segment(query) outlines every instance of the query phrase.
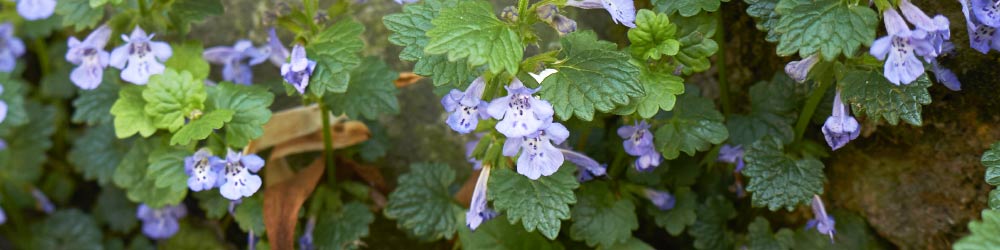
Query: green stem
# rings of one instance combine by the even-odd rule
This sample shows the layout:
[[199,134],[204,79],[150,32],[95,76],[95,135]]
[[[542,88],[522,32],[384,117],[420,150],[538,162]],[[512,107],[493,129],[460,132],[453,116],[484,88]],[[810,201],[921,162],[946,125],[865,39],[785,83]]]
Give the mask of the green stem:
[[732,110],[729,93],[729,88],[726,64],[725,34],[726,32],[722,14],[716,13],[718,26],[715,35],[715,39],[719,45],[719,49],[717,53],[716,67],[717,69],[717,80],[719,84],[721,105],[724,114],[729,114]]
[[141,16],[146,16],[146,13],[148,13],[148,10],[146,4],[146,0],[137,0]]
[[50,74],[50,62],[48,56],[47,45],[43,39],[37,37],[33,42],[35,52],[38,56],[39,63],[41,72],[43,76]]
[[799,117],[795,127],[795,142],[801,141],[801,140],[808,125],[819,103],[823,98],[829,87],[833,85],[831,81],[825,81],[817,80],[819,85],[810,96],[805,105]]
[[322,132],[324,147],[323,155],[324,157],[327,170],[326,173],[330,183],[332,183],[335,179],[335,163],[334,159],[332,141],[332,137],[330,133],[330,126],[329,111],[326,107],[322,102],[322,99],[318,99],[319,104],[321,112],[322,128]]

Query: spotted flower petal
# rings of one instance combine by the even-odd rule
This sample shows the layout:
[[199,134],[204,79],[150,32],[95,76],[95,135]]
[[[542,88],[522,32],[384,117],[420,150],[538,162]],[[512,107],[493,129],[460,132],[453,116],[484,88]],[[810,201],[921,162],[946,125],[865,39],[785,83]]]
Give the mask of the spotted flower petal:
[[250,197],[259,190],[262,184],[261,178],[254,173],[258,172],[264,165],[264,161],[259,157],[253,154],[247,155],[243,155],[242,153],[229,150],[226,158],[224,162],[223,178],[224,180],[220,187],[220,192],[223,197],[232,200],[238,200],[244,197]]
[[548,102],[532,96],[537,90],[530,89],[524,86],[520,81],[515,78],[511,84],[506,87],[509,94],[505,97],[498,98],[489,103],[487,113],[494,118],[500,120],[495,127],[495,129],[509,138],[514,137],[523,137],[538,131],[542,128],[547,127],[551,120],[554,113],[552,105]]
[[221,174],[224,164],[220,164],[222,159],[212,156],[210,150],[204,148],[199,150],[193,155],[185,158],[185,172],[189,177],[187,184],[191,190],[197,192],[214,188],[218,183],[218,179]]

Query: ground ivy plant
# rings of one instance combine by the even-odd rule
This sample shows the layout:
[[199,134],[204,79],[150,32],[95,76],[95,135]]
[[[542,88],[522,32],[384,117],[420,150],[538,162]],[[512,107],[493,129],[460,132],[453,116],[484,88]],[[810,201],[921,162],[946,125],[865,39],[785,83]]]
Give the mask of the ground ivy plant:
[[[993,1],[959,0],[966,22],[950,19],[905,0],[515,0],[278,1],[259,3],[213,0],[21,0],[0,2],[0,235],[0,249],[355,249],[400,239],[424,248],[504,249],[652,249],[657,248],[736,249],[865,249],[882,247],[861,216],[827,205],[826,158],[878,124],[922,126],[921,108],[932,101],[928,89],[937,83],[959,92],[959,79],[937,59],[956,55],[951,30],[967,27],[970,47],[984,54],[997,48],[1000,15]],[[444,113],[433,125],[469,142],[463,147],[430,149],[434,151],[463,151],[468,164],[453,166],[435,160],[409,162],[386,185],[383,175],[391,161],[378,160],[394,148],[388,134],[415,133],[388,129],[384,118],[402,112],[397,95],[415,81],[441,101],[423,110]],[[729,84],[731,16],[749,15],[762,40],[738,42],[772,43],[775,55],[788,59],[782,72],[753,72],[764,80],[745,87]],[[972,234],[956,243],[955,249],[992,249],[1000,230],[1000,191],[992,191],[982,221],[969,224]],[[209,39],[214,20],[237,17],[261,24],[237,28],[245,37],[227,40]],[[1000,143],[983,155],[987,184],[1000,185]],[[368,22],[371,9],[388,5],[394,12]],[[265,9],[252,16],[240,4]]]

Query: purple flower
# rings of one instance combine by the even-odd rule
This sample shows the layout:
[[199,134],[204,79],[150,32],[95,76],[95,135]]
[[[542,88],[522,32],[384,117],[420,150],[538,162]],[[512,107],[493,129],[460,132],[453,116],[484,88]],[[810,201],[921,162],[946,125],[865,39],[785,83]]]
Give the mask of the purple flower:
[[300,246],[300,250],[314,250],[315,248],[313,237],[313,232],[315,227],[316,221],[316,216],[310,216],[303,230],[303,234],[298,241]]
[[787,75],[797,82],[802,84],[806,79],[809,72],[813,66],[819,62],[819,54],[817,53],[802,59],[803,60],[789,62],[784,69]]
[[10,22],[6,22],[0,25],[0,72],[10,72],[14,70],[17,58],[21,56],[25,53],[25,45],[20,39],[14,36],[14,27]]
[[569,18],[562,15],[556,15],[550,24],[561,36],[563,36],[573,32],[577,29],[577,23],[573,20]]
[[643,190],[646,198],[650,200],[659,210],[664,211],[674,208],[676,201],[675,197],[668,192],[664,191],[654,190],[655,189],[644,188]]
[[826,213],[825,208],[822,201],[818,195],[814,195],[811,205],[814,215],[814,219],[809,220],[807,223],[806,229],[810,229],[814,227],[822,234],[828,234],[832,242],[834,237],[835,231],[835,223],[834,218]]
[[284,63],[281,67],[281,73],[284,79],[296,89],[300,94],[304,94],[307,86],[308,86],[311,74],[316,66],[316,62],[307,58],[305,48],[299,44],[296,44],[293,48],[290,60],[288,63]]
[[824,124],[822,131],[828,144],[834,151],[846,145],[850,141],[856,139],[860,133],[860,126],[854,117],[850,115],[850,111],[847,106],[842,103],[840,92],[838,89],[835,96],[832,113],[828,118]]
[[445,122],[455,131],[464,134],[471,132],[476,128],[480,119],[488,119],[489,117],[486,111],[487,107],[487,103],[481,99],[485,86],[485,82],[483,77],[479,77],[474,80],[468,88],[464,92],[454,89],[442,98],[441,102],[447,112],[451,113]]
[[398,4],[413,3],[419,1],[417,0],[393,0]]
[[961,84],[956,75],[949,69],[943,67],[935,60],[931,60],[931,70],[934,74],[938,82],[942,84],[952,91],[961,91]]
[[908,26],[898,12],[893,9],[887,9],[884,13],[884,22],[888,35],[879,39],[875,40],[870,50],[871,54],[880,60],[885,60],[884,71],[884,76],[891,82],[897,85],[910,83],[923,74],[924,70],[923,63],[917,59],[917,54],[924,55],[930,54],[932,50],[931,45],[925,40],[928,35],[926,31],[920,29],[914,30],[910,30]]
[[220,46],[209,48],[203,53],[203,57],[210,63],[224,65],[222,73],[224,81],[231,81],[240,84],[248,85],[252,83],[253,74],[250,66],[260,64],[270,57],[269,49],[261,49],[255,48],[249,40],[238,40],[232,47]]
[[744,154],[744,150],[741,145],[734,146],[726,144],[722,146],[717,157],[717,161],[732,164],[736,164],[735,172],[741,172],[744,166],[744,159],[743,161]]
[[184,162],[185,166],[185,173],[190,176],[187,183],[190,189],[195,192],[212,189],[218,184],[218,177],[221,173],[224,164],[220,158],[211,155],[211,151],[206,148],[203,148],[194,153],[194,155],[185,158]]
[[556,5],[552,4],[547,4],[537,8],[536,11],[537,17],[541,20],[547,22],[552,22],[555,17],[558,13],[558,8]]
[[606,164],[600,164],[595,160],[581,153],[566,149],[560,149],[565,159],[578,166],[579,169],[578,174],[578,181],[583,182],[588,181],[598,176],[604,176],[606,173]]
[[926,32],[927,36],[924,40],[933,48],[924,55],[927,59],[935,57],[942,53],[944,43],[950,38],[950,23],[948,19],[942,15],[938,15],[933,18],[930,17],[908,0],[903,0],[898,4],[903,16],[918,29]]
[[264,48],[268,51],[265,52],[269,54],[269,60],[276,66],[280,67],[285,64],[290,54],[290,52],[284,46],[277,35],[275,29],[271,28],[269,31],[268,46]]
[[7,218],[3,209],[0,206],[0,225],[2,225],[6,222]]
[[82,89],[88,90],[96,88],[102,80],[104,68],[108,66],[109,60],[109,53],[104,51],[104,47],[108,41],[112,31],[107,25],[102,25],[86,37],[82,42],[74,37],[70,37],[68,43],[68,50],[66,56],[67,61],[79,66],[74,69],[71,73],[70,78],[74,83]]
[[493,100],[488,106],[487,113],[494,118],[500,120],[495,127],[495,129],[509,138],[526,136],[534,133],[548,126],[552,119],[554,113],[552,105],[548,102],[531,96],[538,90],[526,88],[521,81],[515,78],[510,85],[506,87],[509,95]]
[[503,155],[508,156],[514,156],[521,152],[517,162],[517,172],[535,181],[542,176],[548,176],[554,174],[559,168],[563,164],[564,156],[560,150],[552,144],[560,144],[568,138],[569,132],[562,124],[550,122],[550,125],[529,135],[521,137],[509,137],[506,141],[503,148]]
[[220,187],[220,193],[226,198],[232,200],[237,200],[243,197],[249,197],[259,190],[262,183],[260,177],[252,173],[258,172],[264,165],[263,159],[254,154],[244,155],[240,152],[229,150],[224,163],[224,180]]
[[636,28],[634,21],[635,21],[636,11],[632,0],[569,0],[566,5],[586,9],[595,9],[602,8],[608,11],[615,23],[619,23],[631,28]]
[[1000,50],[1000,36],[994,27],[982,24],[976,15],[971,13],[970,9],[973,5],[970,0],[961,0],[963,14],[965,15],[967,23],[967,28],[970,38],[970,47],[971,47],[984,54],[988,53],[991,48]]
[[971,0],[972,11],[981,23],[992,27],[996,28],[1000,27],[1000,2],[993,0]]
[[[5,101],[1,100],[0,101],[0,123],[2,123],[5,119],[7,115],[8,111],[8,106]],[[4,90],[3,86],[1,84],[0,86],[0,94],[2,94]]]
[[490,174],[490,167],[486,166],[481,172],[477,180],[476,184],[470,203],[469,211],[466,214],[466,225],[470,230],[474,230],[479,227],[482,223],[491,219],[497,216],[497,213],[488,207],[487,202],[487,185]]
[[187,211],[185,206],[181,204],[170,206],[169,205],[159,209],[153,209],[145,204],[141,204],[137,211],[137,218],[141,220],[143,224],[142,229],[143,233],[150,238],[157,240],[171,238],[179,229],[178,219],[186,216]]
[[50,214],[55,211],[55,206],[43,192],[36,188],[31,189],[31,195],[35,198],[37,207],[45,213]]
[[148,35],[140,27],[136,26],[129,37],[122,35],[122,39],[127,43],[113,50],[110,57],[110,65],[123,70],[121,74],[122,79],[129,82],[140,85],[145,85],[151,75],[160,74],[165,70],[165,66],[160,62],[165,62],[172,54],[172,50],[169,44],[165,42],[155,42],[151,40],[154,35]]
[[644,121],[640,121],[631,126],[626,125],[621,127],[617,130],[618,135],[624,139],[623,144],[626,153],[637,157],[634,164],[635,168],[642,172],[652,171],[657,166],[661,163],[661,156],[655,149],[653,142],[653,134],[649,131],[650,125]]
[[18,13],[26,20],[35,20],[44,19],[50,17],[53,13],[57,4],[56,0],[18,0],[16,8]]

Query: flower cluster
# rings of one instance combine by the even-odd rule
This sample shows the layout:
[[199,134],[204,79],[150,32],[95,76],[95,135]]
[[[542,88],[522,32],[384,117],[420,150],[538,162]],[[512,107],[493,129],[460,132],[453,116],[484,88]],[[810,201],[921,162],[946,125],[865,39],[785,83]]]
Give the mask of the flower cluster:
[[[949,43],[950,35],[949,20],[941,15],[931,18],[908,0],[901,0],[899,6],[902,16],[893,8],[885,9],[884,14],[884,22],[888,35],[875,40],[870,49],[870,53],[877,58],[885,61],[884,72],[885,78],[896,85],[911,83],[924,73],[925,69],[924,63],[919,60],[919,55],[927,62],[936,65],[937,70],[935,72],[940,82],[946,83],[949,88],[958,89],[959,83],[950,70],[945,69],[937,65],[936,58],[940,55],[950,51],[946,50],[954,47]],[[910,29],[907,20],[914,25],[916,29]]]
[[221,195],[230,200],[238,200],[242,198],[251,196],[258,191],[262,183],[261,178],[255,174],[265,165],[263,159],[254,154],[244,155],[240,152],[229,150],[225,160],[212,156],[208,149],[201,149],[191,156],[185,158],[185,172],[189,176],[188,185],[192,191],[201,191],[219,187]]
[[561,124],[552,122],[554,111],[550,103],[533,96],[537,89],[526,88],[521,81],[515,78],[507,88],[508,96],[497,98],[488,104],[487,113],[492,117],[499,120],[495,127],[497,131],[503,134],[507,137],[502,151],[504,156],[516,156],[520,153],[517,162],[517,172],[533,180],[554,174],[562,164],[565,156],[552,144],[560,144],[568,138],[570,132]]
[[147,237],[158,240],[169,238],[178,232],[179,228],[179,219],[187,215],[187,209],[183,204],[168,206],[158,209],[153,209],[145,204],[141,204],[138,209],[136,217],[142,221],[142,231]]
[[270,47],[257,48],[253,46],[252,42],[248,40],[238,40],[232,47],[222,46],[218,46],[207,49],[203,52],[203,58],[213,64],[223,65],[223,80],[246,85],[252,84],[253,76],[251,66],[262,63],[270,58]]
[[655,149],[653,142],[653,134],[649,131],[650,125],[644,121],[640,121],[631,126],[627,125],[620,127],[617,131],[618,135],[624,140],[623,145],[626,153],[637,157],[634,163],[636,170],[643,172],[651,171],[661,163],[662,157]]

